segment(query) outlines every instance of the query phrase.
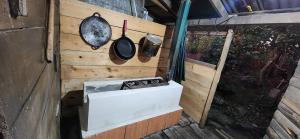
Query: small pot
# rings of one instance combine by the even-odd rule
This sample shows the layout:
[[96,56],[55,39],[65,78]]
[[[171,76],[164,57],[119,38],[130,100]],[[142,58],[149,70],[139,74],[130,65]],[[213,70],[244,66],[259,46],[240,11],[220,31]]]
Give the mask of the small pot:
[[145,37],[142,47],[142,51],[143,55],[147,56],[148,57],[152,57],[156,56],[160,47],[162,43],[162,41],[159,36],[154,35],[150,34],[149,34]]

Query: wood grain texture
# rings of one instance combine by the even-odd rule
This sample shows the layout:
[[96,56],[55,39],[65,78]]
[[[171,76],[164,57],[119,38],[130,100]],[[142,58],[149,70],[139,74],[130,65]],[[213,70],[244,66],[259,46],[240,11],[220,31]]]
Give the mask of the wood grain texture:
[[166,128],[174,125],[178,123],[180,119],[182,111],[181,109],[172,112],[163,114],[158,116],[140,121],[121,127],[109,130],[98,134],[83,138],[86,139],[133,139],[139,139],[158,131],[160,131]]
[[[90,52],[97,53],[95,52],[102,53],[113,53],[111,52],[111,48],[113,41],[110,41],[106,44],[100,48],[96,50],[92,50],[90,46],[83,41],[80,36],[76,35],[70,34],[61,33],[60,38],[60,45],[61,51],[65,51],[69,50],[76,51]],[[158,52],[156,58],[160,57],[165,58],[167,58],[170,50],[167,48],[161,47]],[[139,47],[136,43],[136,47],[137,51],[136,55],[140,55],[142,56],[141,52],[139,52]]]
[[176,124],[178,124],[179,121],[181,117],[182,111],[183,110],[176,110],[178,111],[171,112],[167,114],[166,113],[165,123],[166,123],[164,128],[167,128]]
[[299,127],[298,127],[293,123],[285,116],[279,111],[277,111],[279,110],[275,111],[274,116],[274,118],[278,123],[285,131],[285,132],[291,136],[291,137],[296,138],[300,136],[300,131]]
[[[36,86],[29,100],[26,102],[17,119],[11,128],[11,133],[14,139],[15,138],[30,138],[35,137],[35,133],[37,128],[39,127],[39,123],[43,116],[43,113],[47,105],[48,105],[47,100],[53,79],[53,74],[51,74],[51,66],[47,66],[40,77]],[[29,127],[30,124],[30,129]]]
[[135,30],[142,32],[149,33],[161,36],[164,36],[166,27],[162,25],[145,20],[114,11],[89,4],[75,0],[61,0],[60,3],[61,4],[60,9],[61,15],[72,17],[77,17],[75,18],[83,19],[86,17],[90,16],[95,12],[96,12],[100,13],[102,18],[106,19],[111,26],[121,27],[123,26],[123,22],[125,19],[128,20],[128,29]]
[[156,73],[157,68],[145,67],[125,67],[119,68],[121,67],[105,66],[76,66],[62,65],[61,69],[62,67],[61,79],[65,80],[68,79],[96,79],[115,78],[131,78],[150,77],[154,77]]
[[[79,28],[80,24],[82,21],[82,19],[75,18],[73,17],[66,16],[62,16],[60,17],[61,23],[61,32],[64,33],[68,34],[79,35]],[[133,28],[126,31],[126,36],[130,38],[134,43],[138,44],[142,38],[146,36],[148,34],[145,32],[140,32]],[[112,35],[111,40],[115,40],[119,39],[122,35],[122,27],[112,26],[111,27],[112,31]],[[162,39],[163,41],[163,37],[159,37]]]
[[276,132],[270,127],[268,127],[266,133],[267,136],[272,139],[280,139],[280,138]]
[[139,139],[147,135],[147,133],[149,122],[148,120],[144,120],[142,121],[128,125],[126,126],[126,130],[125,139]]
[[[152,57],[150,58],[143,56],[139,49],[138,44],[143,37],[149,33],[157,35],[163,40],[166,29],[166,26],[127,15],[75,0],[60,0],[60,16],[61,34],[60,39],[61,63],[62,75],[61,73],[62,83],[62,94],[65,94],[73,89],[82,89],[82,83],[86,80],[123,79],[145,77],[153,77],[162,73],[157,67],[167,67],[168,63],[169,48],[166,48],[162,45],[156,57]],[[111,26],[112,30],[112,37],[110,41],[99,49],[93,51],[91,47],[84,42],[79,35],[79,25],[84,18],[91,16],[95,12],[99,12],[103,18],[107,20]],[[113,41],[121,37],[122,33],[123,20],[128,20],[128,30],[125,35],[132,39],[136,45],[137,53],[133,58],[127,61],[122,61],[115,56],[111,48]]]
[[286,105],[292,109],[299,115],[300,115],[300,89],[297,88],[293,86],[289,86],[285,93],[285,94],[282,99],[282,102]]
[[282,102],[280,102],[278,106],[278,110],[287,118],[293,123],[297,126],[300,127],[300,115],[295,112],[295,111],[290,108]]
[[[0,74],[1,82],[0,86],[1,90],[5,90],[5,93],[0,93],[0,97],[2,100],[4,113],[6,114],[7,125],[11,126],[12,125],[20,111],[22,106],[30,95],[31,91],[38,79],[43,70],[46,65],[46,63],[43,57],[44,55],[44,45],[45,39],[44,32],[42,28],[38,28],[34,29],[25,29],[10,31],[6,31],[0,32],[0,61],[1,65]],[[29,37],[28,34],[32,34]]]
[[15,19],[10,17],[9,10],[8,0],[1,0],[0,3],[1,12],[0,13],[0,30],[18,29],[19,28],[45,27],[46,23],[45,17],[47,10],[46,6],[47,2],[46,0],[27,0],[27,12],[29,13],[28,16],[19,16]]
[[87,138],[88,139],[124,139],[125,135],[125,127],[121,127],[117,128],[101,133]]
[[300,89],[300,78],[299,78],[295,76],[291,78],[289,84],[290,85],[291,85],[295,87]]
[[48,31],[47,48],[47,60],[49,61],[53,61],[53,57],[55,41],[55,24],[54,26],[55,22],[55,0],[51,0],[49,1],[50,3],[49,10],[48,27]]
[[281,139],[293,139],[284,129],[275,119],[271,119],[273,120],[271,121],[270,126]]
[[[199,90],[199,86],[194,86],[188,83],[184,82],[181,84],[184,86],[182,95],[180,101],[180,106],[184,107],[183,108],[183,111],[190,116],[196,121],[199,122],[201,118],[204,108],[206,100],[209,90],[208,91],[204,91],[200,89]],[[195,82],[194,84],[196,84]]]
[[196,63],[192,61],[185,60],[185,70],[186,80],[182,82],[183,87],[183,92],[181,97],[180,104],[183,108],[184,112],[193,118],[195,121],[200,122],[204,109],[204,108],[210,89],[216,71],[214,68],[198,63]]
[[223,68],[225,64],[231,43],[231,42],[233,38],[233,34],[234,34],[232,29],[229,29],[226,37],[222,52],[220,59],[218,63],[216,72],[214,76],[212,84],[205,104],[205,108],[202,115],[200,123],[201,128],[202,126],[203,128],[206,122],[208,113],[210,109],[211,105],[213,99],[219,82]]
[[166,123],[166,119],[167,117],[165,113],[164,115],[162,115],[155,117],[149,119],[148,122],[149,122],[148,126],[147,135],[148,135],[161,130],[165,128]]

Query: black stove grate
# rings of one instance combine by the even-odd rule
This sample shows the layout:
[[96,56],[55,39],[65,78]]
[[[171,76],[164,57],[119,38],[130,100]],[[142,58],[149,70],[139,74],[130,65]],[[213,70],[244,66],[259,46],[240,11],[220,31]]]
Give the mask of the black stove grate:
[[128,81],[124,81],[122,85],[121,90],[135,89],[142,88],[153,87],[162,86],[169,85],[169,83],[161,79],[148,79],[146,80],[138,80]]

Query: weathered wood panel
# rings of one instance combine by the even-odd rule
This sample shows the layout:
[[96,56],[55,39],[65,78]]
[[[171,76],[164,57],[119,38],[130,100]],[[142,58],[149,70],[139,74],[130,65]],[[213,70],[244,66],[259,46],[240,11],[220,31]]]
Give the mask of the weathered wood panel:
[[212,84],[210,88],[209,94],[207,98],[205,106],[201,119],[200,123],[201,127],[205,127],[204,126],[206,122],[208,113],[211,107],[212,102],[216,91],[217,89],[218,84],[223,70],[223,68],[225,64],[231,43],[231,42],[233,38],[233,34],[234,34],[232,29],[229,29],[226,37],[224,45],[222,51],[220,59],[218,63],[217,67],[213,80]]
[[270,126],[281,139],[292,139],[292,138],[284,129],[275,119],[272,119],[271,124],[270,122]]
[[[105,53],[92,52],[76,51],[61,51],[61,64],[66,65],[85,65],[96,66],[94,65],[103,66],[103,65],[110,66],[126,66],[147,67],[157,67],[160,60],[165,60],[161,62],[161,67],[165,66],[166,68],[167,64],[162,62],[168,62],[162,57],[153,57],[151,58],[142,56],[138,56],[138,53],[131,59],[127,61],[122,61],[115,57],[112,51],[109,51]],[[138,46],[136,46],[136,47],[138,51]]]
[[207,96],[208,96],[209,88],[206,88],[202,87],[195,82],[186,79],[186,81],[181,84],[184,86],[182,95],[180,101],[180,106],[182,106],[185,113],[192,117],[195,121],[200,122],[200,120],[202,116],[202,112],[203,112]]
[[[68,34],[80,35],[79,34],[79,28],[80,24],[82,21],[82,19],[80,19],[72,17],[64,16],[62,16],[60,17],[61,21],[61,32]],[[141,32],[136,30],[136,28],[134,28],[126,31],[126,36],[130,38],[134,43],[138,44],[141,39],[147,35],[147,33],[145,32]],[[112,34],[111,40],[116,40],[122,36],[122,27],[118,27],[111,24]],[[128,21],[128,24],[130,24],[130,21]],[[162,39],[163,39],[163,37],[159,37]]]
[[272,139],[280,139],[280,138],[276,132],[270,127],[268,127],[266,133],[266,135]]
[[285,131],[287,133],[294,138],[296,138],[300,136],[300,131],[299,127],[298,127],[287,118],[279,111],[277,111],[279,110],[275,111],[274,115],[274,119],[280,124],[278,125],[281,125]]
[[21,111],[20,110],[20,115],[18,116],[16,121],[11,128],[11,131],[13,138],[19,139],[24,138],[29,138],[27,139],[34,137],[35,133],[38,128],[39,122],[40,122],[42,118],[44,113],[43,113],[45,109],[48,104],[49,90],[50,92],[52,82],[53,80],[53,74],[49,74],[51,73],[51,66],[47,66],[43,72],[34,89],[29,99],[25,104]]
[[[62,71],[61,78],[63,80],[62,85],[62,95],[64,95],[68,92],[74,89],[82,89],[82,83],[86,80],[120,79],[129,78],[149,77],[153,77],[157,75],[161,75],[158,66],[163,68],[167,67],[169,48],[161,47],[156,57],[149,58],[142,55],[138,45],[140,41],[147,33],[156,34],[163,40],[166,28],[166,26],[127,15],[75,0],[61,0],[60,18],[61,32],[60,42],[61,58],[61,67]],[[91,47],[84,42],[79,35],[79,26],[82,20],[87,17],[92,15],[95,12],[99,12],[103,18],[104,18],[108,21],[112,28],[112,38],[108,43],[97,50],[92,50]],[[113,41],[121,37],[122,33],[123,19],[128,20],[128,30],[126,35],[133,40],[136,45],[137,51],[136,55],[131,59],[127,61],[119,60],[114,54],[111,46]]]
[[286,105],[292,109],[298,114],[300,114],[300,89],[297,88],[293,86],[289,86],[285,93],[285,94],[282,99],[282,102]]
[[109,24],[113,26],[122,27],[123,25],[123,20],[128,20],[128,29],[135,30],[142,32],[149,33],[161,36],[164,36],[166,27],[163,25],[151,22],[131,16],[117,12],[107,9],[98,7],[98,6],[93,5],[78,1],[74,0],[61,0],[61,6],[60,12],[61,10],[61,15],[72,17],[77,17],[75,18],[83,19],[86,17],[90,16],[95,12],[99,12],[103,18],[107,20]]
[[183,91],[180,102],[180,104],[183,108],[184,112],[190,116],[196,121],[199,123],[202,117],[202,116],[206,102],[210,89],[216,70],[214,68],[198,63],[186,60],[185,63],[185,70],[186,80],[182,82],[183,87],[184,85]]
[[222,72],[229,49],[231,42],[233,34],[233,30],[228,30],[228,33],[226,39],[219,62],[217,66],[199,61],[188,59],[185,60],[185,69],[186,81],[183,81],[182,84],[184,87],[182,96],[179,104],[183,107],[183,111],[190,116],[203,127],[206,121],[207,115],[210,109],[213,98]]
[[[299,60],[298,66],[295,71],[294,75],[291,79],[289,83],[289,85],[281,101],[278,106],[278,110],[275,111],[273,118],[269,127],[273,129],[275,133],[279,136],[275,138],[289,138],[293,139],[298,138],[300,137],[300,98],[299,77],[298,77],[300,61]],[[267,129],[267,134],[271,137],[269,132]]]
[[40,27],[44,27],[46,24],[45,19],[46,19],[47,5],[46,0],[27,0],[27,8],[28,16],[20,16],[15,19],[10,17],[8,1],[10,0],[1,0],[0,3],[1,12],[0,13],[0,30],[4,30],[21,28]]
[[[28,98],[30,94],[42,71],[46,64],[44,58],[44,40],[45,42],[44,32],[43,28],[37,28],[33,29],[23,29],[12,31],[8,31],[0,32],[0,64],[1,62],[0,77],[1,79],[0,88],[6,91],[0,94],[0,98],[2,99],[4,112],[6,114],[7,122],[9,126],[14,122],[21,109],[22,106]],[[29,35],[30,33],[30,37],[24,37]]]
[[128,77],[132,78],[147,77],[151,77],[155,76],[155,75],[157,68],[145,67],[122,67],[102,66],[74,66],[62,65],[62,72],[61,79],[65,80],[68,79],[96,79],[115,78],[128,78]]

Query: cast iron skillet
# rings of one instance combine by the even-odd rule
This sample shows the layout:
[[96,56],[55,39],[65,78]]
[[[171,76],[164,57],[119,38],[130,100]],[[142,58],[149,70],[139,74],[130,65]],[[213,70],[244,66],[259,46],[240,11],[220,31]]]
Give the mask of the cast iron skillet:
[[135,54],[136,50],[135,46],[132,40],[125,36],[125,32],[127,31],[127,20],[124,20],[122,35],[122,37],[118,39],[114,42],[113,49],[117,57],[118,57],[123,60],[128,60],[132,58]]
[[97,49],[104,45],[110,40],[112,33],[111,28],[108,22],[104,19],[103,19],[99,13],[95,12],[92,16],[86,18],[81,22],[80,27],[80,35],[83,40],[88,44],[91,45],[92,49]]

